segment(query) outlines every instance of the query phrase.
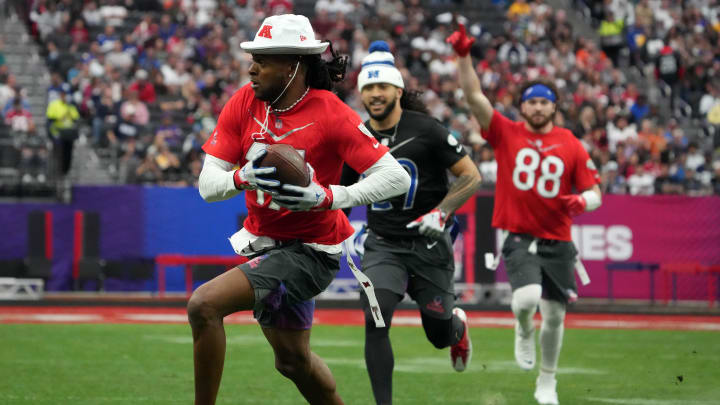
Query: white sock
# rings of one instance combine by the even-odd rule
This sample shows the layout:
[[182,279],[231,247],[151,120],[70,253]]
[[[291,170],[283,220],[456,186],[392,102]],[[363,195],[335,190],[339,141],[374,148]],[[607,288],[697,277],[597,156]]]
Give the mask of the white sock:
[[565,304],[557,301],[542,299],[540,303],[540,309],[542,320],[540,334],[541,360],[540,375],[544,375],[552,377],[555,375],[562,345],[564,330],[564,320],[566,311]]
[[533,317],[536,312],[539,303],[541,299],[542,289],[541,285],[537,284],[531,284],[519,288],[514,291],[512,296],[511,307],[514,314],[519,323],[520,333],[524,336],[528,336],[534,330]]

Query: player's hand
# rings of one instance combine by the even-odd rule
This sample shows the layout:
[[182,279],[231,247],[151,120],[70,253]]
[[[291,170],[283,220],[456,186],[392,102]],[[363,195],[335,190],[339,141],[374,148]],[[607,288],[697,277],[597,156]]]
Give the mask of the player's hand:
[[314,170],[310,164],[306,163],[312,179],[311,183],[305,187],[289,184],[284,184],[278,189],[277,194],[273,195],[273,201],[282,207],[294,211],[323,210],[330,209],[333,201],[333,195],[331,190],[321,185],[316,178]]
[[444,231],[447,218],[447,214],[443,212],[440,209],[436,208],[426,214],[407,224],[406,228],[411,229],[417,227],[420,234],[434,239],[442,239],[444,235]]
[[447,43],[451,44],[454,50],[458,56],[462,57],[467,56],[469,52],[472,45],[475,41],[475,38],[468,37],[467,34],[465,25],[461,23],[458,28],[458,30],[454,31],[446,40]]
[[233,180],[236,188],[240,190],[250,189],[251,190],[259,189],[270,194],[275,194],[276,190],[280,185],[280,181],[266,177],[266,176],[274,173],[278,170],[274,167],[260,167],[260,163],[268,151],[264,149],[259,152],[241,168],[235,171],[233,175]]
[[586,211],[587,203],[585,199],[582,195],[578,194],[571,194],[558,197],[563,203],[568,213],[572,216],[576,216],[581,214]]

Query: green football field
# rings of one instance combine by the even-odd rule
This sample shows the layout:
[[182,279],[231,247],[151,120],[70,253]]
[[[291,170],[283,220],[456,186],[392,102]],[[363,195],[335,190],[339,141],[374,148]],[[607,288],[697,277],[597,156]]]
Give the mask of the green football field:
[[[66,325],[29,324],[0,324],[0,404],[191,404],[193,396],[192,363],[192,345],[189,325],[167,324],[88,324]],[[567,329],[558,378],[558,390],[561,404],[697,405],[720,404],[720,334],[713,332],[594,330]],[[514,366],[512,355],[512,329],[472,328],[474,355],[470,368],[465,373],[456,373],[451,368],[447,350],[436,350],[427,342],[421,329],[416,327],[394,327],[391,332],[395,353],[394,404],[533,404],[534,372],[524,372]],[[256,325],[227,325],[228,343],[225,369],[218,404],[300,404],[304,402],[292,384],[274,370],[272,352]],[[312,347],[329,365],[337,379],[339,391],[347,404],[373,404],[363,359],[363,328],[356,326],[317,326],[313,328]]]

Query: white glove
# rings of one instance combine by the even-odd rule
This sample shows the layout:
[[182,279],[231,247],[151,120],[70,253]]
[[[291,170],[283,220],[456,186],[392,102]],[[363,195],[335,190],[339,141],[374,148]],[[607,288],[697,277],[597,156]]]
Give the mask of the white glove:
[[272,197],[274,202],[283,207],[289,210],[296,211],[321,210],[330,209],[333,201],[333,195],[331,190],[318,183],[314,170],[310,164],[306,163],[312,179],[311,183],[305,187],[288,184],[283,184]]
[[438,208],[434,208],[433,210],[411,222],[405,227],[409,229],[417,227],[420,234],[438,240],[443,238],[446,221],[448,216]]
[[233,180],[236,188],[240,190],[250,189],[251,190],[260,189],[265,192],[271,194],[275,194],[277,189],[280,185],[279,181],[265,177],[263,176],[275,173],[278,170],[274,167],[260,167],[260,163],[268,151],[263,148],[250,160],[241,168],[235,171],[233,176]]

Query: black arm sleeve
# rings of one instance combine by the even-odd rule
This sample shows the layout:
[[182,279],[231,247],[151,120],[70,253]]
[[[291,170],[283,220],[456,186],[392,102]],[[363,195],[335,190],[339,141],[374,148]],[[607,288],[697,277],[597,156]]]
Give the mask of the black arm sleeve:
[[[346,164],[344,163],[340,183],[340,185],[344,186],[348,186],[354,184],[359,180],[360,176],[359,174]],[[349,217],[353,207],[350,207],[342,209],[345,215]]]

